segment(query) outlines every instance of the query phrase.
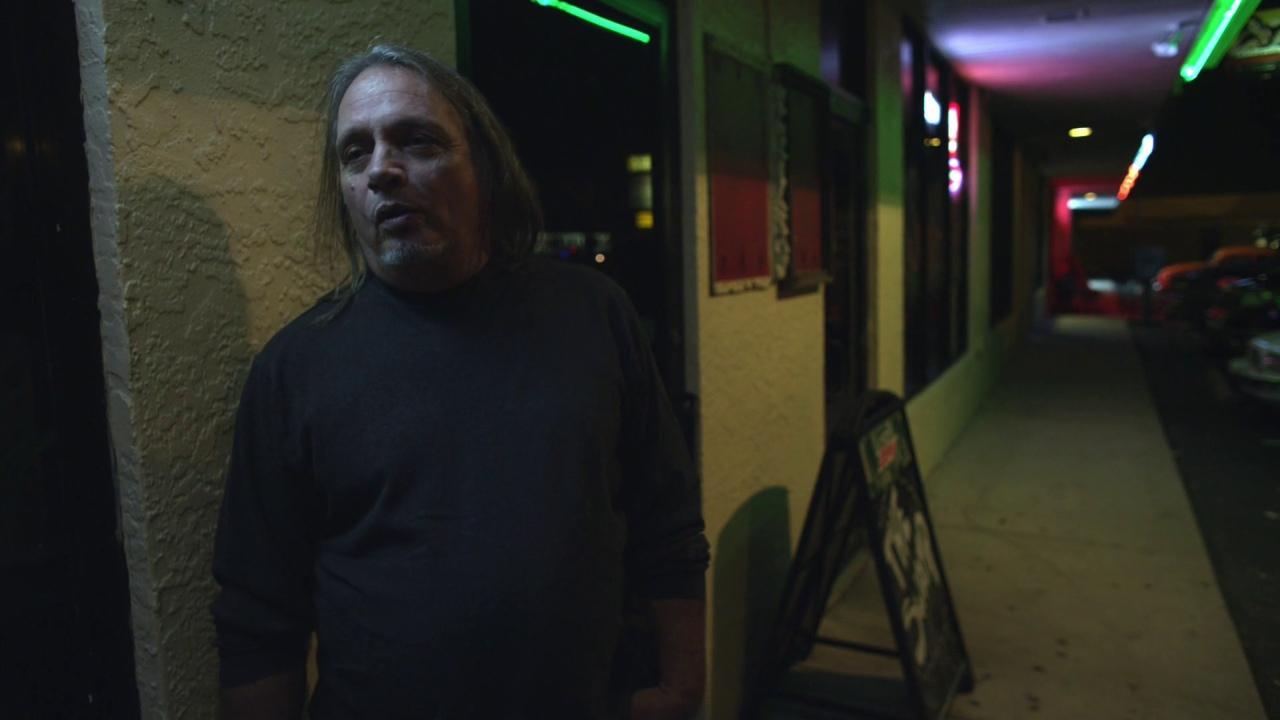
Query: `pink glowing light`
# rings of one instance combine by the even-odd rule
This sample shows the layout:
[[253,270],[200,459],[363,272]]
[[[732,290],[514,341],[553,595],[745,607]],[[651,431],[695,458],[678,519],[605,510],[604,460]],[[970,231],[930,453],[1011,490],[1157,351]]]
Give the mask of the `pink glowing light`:
[[959,155],[960,115],[960,108],[959,103],[953,101],[948,104],[947,117],[948,145],[948,191],[953,198],[959,195],[963,186],[964,174]]

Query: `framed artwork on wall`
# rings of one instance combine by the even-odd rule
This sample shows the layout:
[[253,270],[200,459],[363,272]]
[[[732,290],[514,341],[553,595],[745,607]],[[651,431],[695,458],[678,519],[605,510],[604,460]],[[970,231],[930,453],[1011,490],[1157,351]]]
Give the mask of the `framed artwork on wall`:
[[830,279],[827,246],[828,231],[824,203],[827,190],[826,135],[829,128],[829,89],[823,81],[789,65],[779,64],[774,67],[774,79],[776,84],[775,163],[778,173],[778,216],[774,223],[774,274],[782,294],[797,293],[815,290]]
[[707,163],[710,214],[711,286],[714,295],[769,287],[771,280],[769,228],[770,168],[769,155],[770,81],[762,65],[749,61],[727,49],[722,43],[708,35],[705,48],[706,81]]

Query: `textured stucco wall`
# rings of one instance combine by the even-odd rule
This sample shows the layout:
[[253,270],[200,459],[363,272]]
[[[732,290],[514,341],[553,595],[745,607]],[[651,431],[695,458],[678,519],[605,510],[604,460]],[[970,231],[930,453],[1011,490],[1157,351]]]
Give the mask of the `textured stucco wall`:
[[823,448],[823,307],[820,293],[779,300],[774,288],[717,297],[710,294],[709,222],[706,171],[702,34],[708,33],[742,54],[768,62],[789,62],[817,76],[819,67],[819,3],[815,0],[710,0],[697,4],[693,51],[695,152],[697,287],[688,295],[698,303],[698,359],[700,383],[704,504],[708,534],[713,544],[713,565],[709,583],[711,663],[708,718],[736,718],[747,679],[747,659],[756,655],[773,619],[773,604],[785,575],[790,550],[802,524]]
[[455,55],[452,0],[266,3],[247,0],[178,2],[159,0],[77,2],[94,225],[112,433],[129,569],[139,689],[145,717],[202,718],[213,716],[216,670],[209,606],[215,589],[210,574],[211,543],[238,394],[251,356],[276,330],[324,291],[333,273],[311,254],[310,217],[320,133],[316,108],[325,76],[338,59],[377,38],[414,45],[452,62]]

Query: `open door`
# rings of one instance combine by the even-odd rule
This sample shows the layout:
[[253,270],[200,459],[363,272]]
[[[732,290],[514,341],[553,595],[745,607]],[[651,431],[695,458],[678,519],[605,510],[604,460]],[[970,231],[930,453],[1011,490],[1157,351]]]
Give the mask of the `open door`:
[[866,201],[866,164],[864,106],[855,98],[833,89],[828,139],[829,145],[827,202],[831,282],[826,285],[824,303],[825,345],[825,378],[827,429],[831,430],[841,408],[867,389],[867,344]]
[[570,9],[558,2],[494,0],[459,0],[459,66],[488,100],[514,140],[517,151],[538,188],[546,216],[546,231],[538,242],[537,253],[596,268],[609,275],[629,293],[649,337],[664,380],[689,434],[694,420],[691,399],[686,397],[681,254],[676,179],[678,169],[676,91],[670,50],[672,31],[667,7],[653,0],[574,0]]

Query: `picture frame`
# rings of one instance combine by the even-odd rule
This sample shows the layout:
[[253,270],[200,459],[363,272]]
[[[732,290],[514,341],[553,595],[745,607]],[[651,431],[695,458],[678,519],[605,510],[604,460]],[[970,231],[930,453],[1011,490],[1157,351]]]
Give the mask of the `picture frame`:
[[776,64],[773,72],[776,102],[774,154],[777,177],[777,210],[773,227],[774,276],[782,296],[812,292],[831,280],[829,269],[829,232],[826,202],[829,191],[829,173],[827,154],[830,105],[830,91],[825,82],[790,64]]
[[705,44],[705,65],[707,176],[709,198],[711,291],[713,296],[767,288],[772,282],[772,260],[769,237],[771,180],[769,148],[770,99],[772,90],[767,65],[736,51],[709,34]]

